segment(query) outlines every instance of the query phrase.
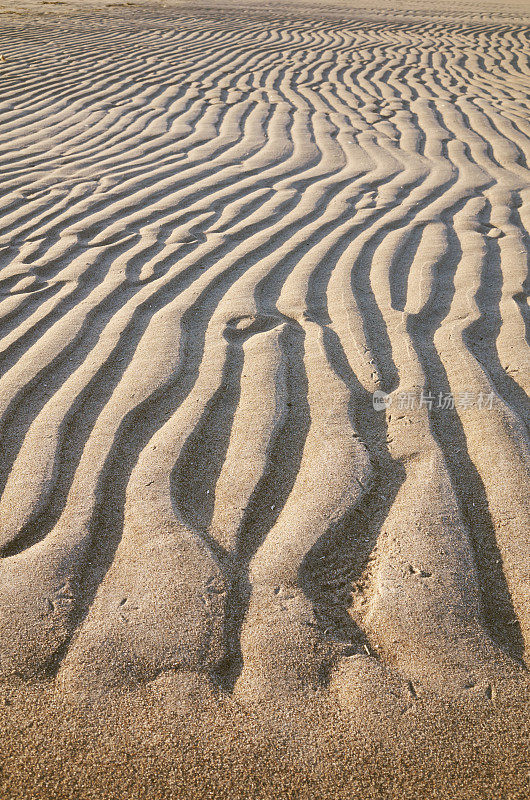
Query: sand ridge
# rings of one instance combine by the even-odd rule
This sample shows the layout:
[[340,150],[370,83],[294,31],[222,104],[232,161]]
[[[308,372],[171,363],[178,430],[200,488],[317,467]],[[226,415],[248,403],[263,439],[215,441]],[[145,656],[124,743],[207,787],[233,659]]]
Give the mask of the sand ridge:
[[[354,739],[367,726],[385,740],[389,721],[417,733],[423,710],[473,719],[466,730],[482,731],[493,713],[504,707],[512,741],[526,712],[530,609],[527,292],[528,228],[530,217],[528,27],[516,7],[447,9],[445,20],[421,4],[392,14],[383,2],[366,8],[157,4],[22,4],[2,12],[0,130],[3,200],[0,240],[0,437],[0,673],[9,703],[30,703],[5,722],[6,741],[13,741],[12,719],[27,719],[32,703],[65,703],[83,718],[88,706],[101,708],[102,733],[109,703],[133,703],[139,727],[152,693],[178,715],[231,720],[260,707],[275,736],[299,729],[300,714],[314,715],[316,741],[330,724]],[[373,405],[374,392],[383,392],[387,408]]]

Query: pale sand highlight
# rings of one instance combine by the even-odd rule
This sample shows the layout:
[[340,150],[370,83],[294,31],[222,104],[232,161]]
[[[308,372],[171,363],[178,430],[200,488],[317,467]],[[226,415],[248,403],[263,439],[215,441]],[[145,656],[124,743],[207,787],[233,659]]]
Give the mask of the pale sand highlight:
[[[2,218],[0,237],[0,489],[0,621],[1,795],[6,798],[277,797],[523,798],[527,796],[530,617],[528,327],[530,15],[521,3],[319,3],[34,2],[0,3]],[[400,397],[422,393],[475,397],[470,407],[400,409]],[[389,392],[393,404],[385,411],[373,410],[374,390]]]

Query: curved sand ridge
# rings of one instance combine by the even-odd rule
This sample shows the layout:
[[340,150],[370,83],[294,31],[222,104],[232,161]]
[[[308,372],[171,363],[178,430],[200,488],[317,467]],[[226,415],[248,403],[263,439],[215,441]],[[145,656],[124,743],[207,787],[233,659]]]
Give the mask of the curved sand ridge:
[[[365,702],[405,706],[421,694],[485,703],[528,682],[524,665],[530,645],[530,548],[528,542],[528,356],[525,328],[529,208],[528,29],[516,22],[335,19],[147,8],[51,18],[36,15],[28,28],[15,20],[3,33],[2,178],[0,393],[1,464],[0,671],[4,680],[54,680],[60,692],[89,695],[175,673],[242,702],[293,697],[299,692],[330,692],[346,712]],[[417,403],[421,393],[456,397],[455,408]],[[393,399],[386,411],[372,408],[376,388]]]

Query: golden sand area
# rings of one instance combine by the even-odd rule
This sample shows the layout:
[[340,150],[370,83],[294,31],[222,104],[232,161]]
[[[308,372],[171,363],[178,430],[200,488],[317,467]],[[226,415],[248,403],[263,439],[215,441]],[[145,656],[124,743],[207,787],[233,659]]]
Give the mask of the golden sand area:
[[527,798],[530,612],[528,263],[530,214],[530,10],[523,3],[345,2],[48,2],[0,1],[0,491],[0,797],[69,800],[160,798],[517,800]]

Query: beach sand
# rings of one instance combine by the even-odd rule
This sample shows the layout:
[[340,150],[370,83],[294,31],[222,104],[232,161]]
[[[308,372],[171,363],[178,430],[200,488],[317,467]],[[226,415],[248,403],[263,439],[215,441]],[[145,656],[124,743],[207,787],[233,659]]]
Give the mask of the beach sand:
[[238,798],[513,800],[529,796],[530,598],[528,268],[530,209],[530,11],[524,2],[254,2],[0,1],[0,154],[2,194],[0,245],[0,797],[33,799]]

